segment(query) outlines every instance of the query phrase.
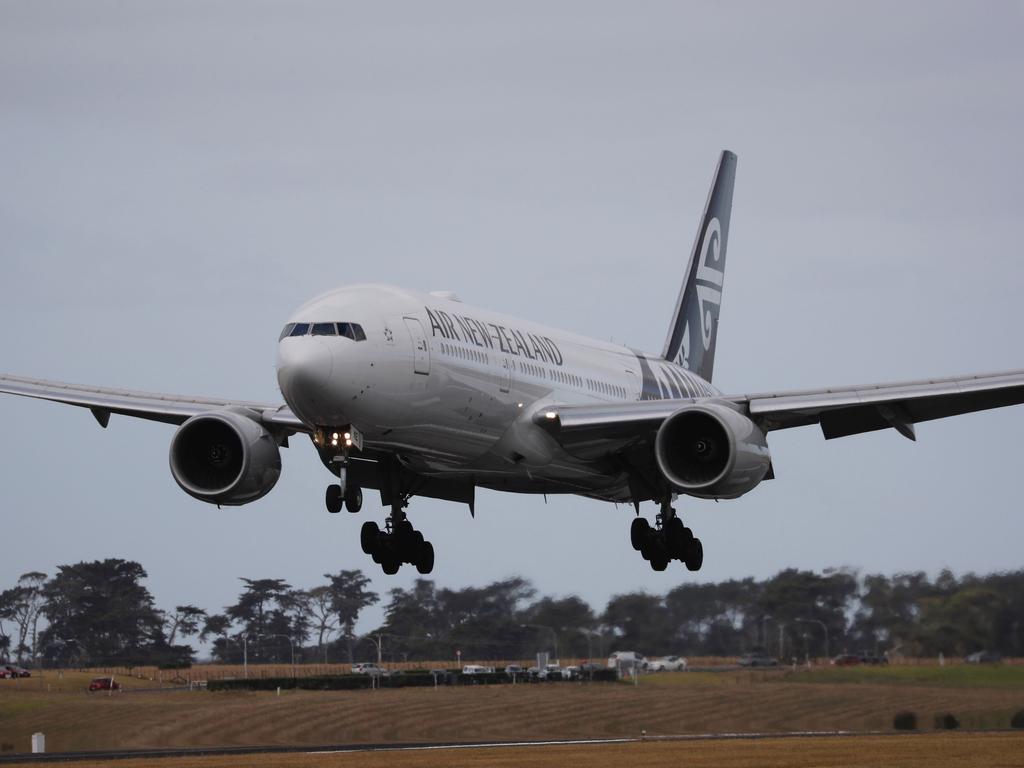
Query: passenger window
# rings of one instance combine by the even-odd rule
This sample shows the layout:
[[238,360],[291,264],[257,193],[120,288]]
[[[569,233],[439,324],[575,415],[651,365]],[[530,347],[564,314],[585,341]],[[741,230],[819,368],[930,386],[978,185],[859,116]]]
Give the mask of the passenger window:
[[296,323],[291,331],[290,336],[294,337],[303,336],[307,334],[310,327],[308,323]]
[[337,330],[334,323],[315,323],[312,327],[312,335],[317,336],[332,336],[337,335]]
[[279,341],[288,336],[291,335],[293,328],[294,330],[295,324],[293,323],[288,323],[284,328],[280,336],[279,337]]

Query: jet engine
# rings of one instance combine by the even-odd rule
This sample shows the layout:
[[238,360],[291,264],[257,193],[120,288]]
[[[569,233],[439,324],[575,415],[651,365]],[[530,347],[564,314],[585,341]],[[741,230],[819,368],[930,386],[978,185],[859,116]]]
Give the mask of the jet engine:
[[705,498],[736,498],[750,491],[763,480],[770,468],[770,455],[763,431],[747,417],[726,405],[712,402],[684,407],[667,418],[659,428],[655,442],[655,457],[662,474],[676,489],[689,495]]
[[241,409],[223,409],[195,415],[181,425],[172,439],[169,456],[171,474],[185,492],[199,500],[220,505],[241,505],[258,499],[270,492],[277,482],[281,469],[280,452],[274,436]]

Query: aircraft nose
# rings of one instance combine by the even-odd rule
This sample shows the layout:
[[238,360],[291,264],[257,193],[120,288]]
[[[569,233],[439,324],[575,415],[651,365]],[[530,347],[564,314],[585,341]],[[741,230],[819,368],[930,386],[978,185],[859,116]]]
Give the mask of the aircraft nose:
[[294,337],[283,339],[279,344],[277,373],[280,390],[289,403],[304,402],[317,402],[323,399],[325,389],[329,383],[333,372],[333,356],[330,348],[325,342],[315,337]]

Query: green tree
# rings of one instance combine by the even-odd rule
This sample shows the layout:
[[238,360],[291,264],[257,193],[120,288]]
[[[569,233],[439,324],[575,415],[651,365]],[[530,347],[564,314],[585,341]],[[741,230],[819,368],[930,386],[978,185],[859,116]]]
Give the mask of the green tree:
[[[323,574],[329,581],[325,588],[328,603],[336,619],[347,653],[349,664],[354,662],[356,638],[355,633],[355,626],[363,609],[378,602],[380,596],[369,588],[371,581],[361,570],[343,570],[336,574]],[[320,630],[320,647],[323,647],[323,631]],[[325,625],[322,619],[321,627]]]

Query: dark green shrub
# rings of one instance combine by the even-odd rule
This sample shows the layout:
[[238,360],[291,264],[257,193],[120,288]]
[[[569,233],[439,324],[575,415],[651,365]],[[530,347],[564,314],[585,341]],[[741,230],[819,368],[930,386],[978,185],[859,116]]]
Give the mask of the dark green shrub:
[[934,728],[942,730],[953,730],[959,728],[960,724],[958,719],[951,713],[947,713],[943,714],[936,714],[934,720]]
[[917,730],[917,718],[915,713],[908,711],[904,711],[896,714],[893,721],[893,728],[897,730]]
[[1011,719],[1011,727],[1017,729],[1024,729],[1024,710],[1019,710],[1021,711],[1016,712]]

